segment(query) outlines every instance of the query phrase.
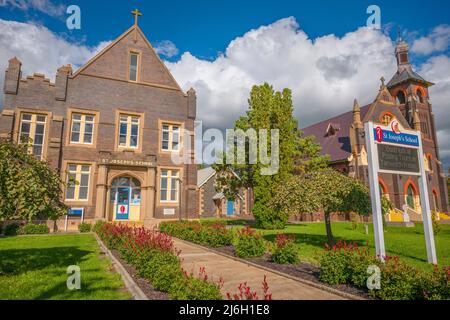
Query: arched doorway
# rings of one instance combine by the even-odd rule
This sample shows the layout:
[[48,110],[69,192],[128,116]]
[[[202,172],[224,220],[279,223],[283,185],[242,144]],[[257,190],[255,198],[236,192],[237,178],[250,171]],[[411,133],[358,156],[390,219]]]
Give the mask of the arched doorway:
[[113,213],[113,220],[121,220],[140,221],[141,193],[141,184],[136,178],[125,176],[115,178],[112,182],[110,194],[111,196],[110,200]]

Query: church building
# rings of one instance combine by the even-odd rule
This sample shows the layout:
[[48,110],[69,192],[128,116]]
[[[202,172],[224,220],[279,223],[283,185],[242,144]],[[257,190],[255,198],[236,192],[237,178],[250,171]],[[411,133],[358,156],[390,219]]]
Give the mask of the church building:
[[[0,119],[0,137],[12,139],[18,143],[29,143],[29,151],[37,158],[47,162],[60,173],[65,182],[64,199],[73,214],[82,216],[84,220],[91,221],[101,220],[130,222],[151,227],[162,219],[197,218],[197,170],[195,164],[174,164],[171,158],[172,153],[182,154],[194,149],[184,144],[183,131],[187,130],[193,134],[196,115],[196,92],[192,89],[184,93],[139,27],[137,21],[140,14],[136,9],[134,24],[107,47],[74,72],[70,65],[63,65],[57,71],[54,84],[41,73],[22,78],[21,61],[15,57],[10,60],[5,74],[4,95],[4,107]],[[70,224],[74,228],[81,218],[74,218]]]
[[[383,78],[378,94],[371,104],[361,107],[355,99],[353,110],[313,125],[303,129],[305,136],[315,136],[316,140],[322,147],[322,153],[330,155],[332,166],[338,170],[362,181],[368,185],[368,162],[365,144],[364,124],[369,121],[386,125],[395,119],[406,129],[411,129],[420,131],[422,135],[422,142],[425,156],[423,160],[426,170],[431,209],[437,212],[449,212],[447,184],[442,165],[440,160],[435,121],[428,90],[433,84],[423,78],[413,70],[409,59],[408,44],[399,37],[396,46],[395,54],[397,59],[398,70],[386,85]],[[379,178],[379,185],[381,193],[391,200],[396,209],[391,211],[387,218],[391,221],[399,222],[403,220],[403,213],[406,209],[411,221],[422,221],[418,180],[417,176],[408,176],[400,172],[396,174],[380,173]]]

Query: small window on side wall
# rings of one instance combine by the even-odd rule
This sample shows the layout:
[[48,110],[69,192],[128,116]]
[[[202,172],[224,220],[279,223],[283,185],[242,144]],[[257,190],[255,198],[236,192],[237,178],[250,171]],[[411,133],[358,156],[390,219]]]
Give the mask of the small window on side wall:
[[139,54],[137,53],[132,52],[130,53],[129,70],[129,80],[132,81],[136,82],[138,79],[138,72]]

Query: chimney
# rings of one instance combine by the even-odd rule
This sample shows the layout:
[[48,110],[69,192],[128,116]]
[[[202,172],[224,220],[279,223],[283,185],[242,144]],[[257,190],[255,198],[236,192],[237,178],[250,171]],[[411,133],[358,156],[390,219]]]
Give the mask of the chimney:
[[196,117],[196,91],[192,88],[191,87],[187,93],[188,97],[188,118],[193,119],[197,118]]
[[4,93],[7,94],[12,94],[17,95],[18,92],[19,82],[21,78],[21,65],[22,65],[21,61],[15,57],[10,60],[9,59],[9,63],[8,67],[5,72]]
[[67,90],[68,77],[72,75],[72,69],[71,65],[67,65],[60,67],[57,71],[57,73],[55,83],[55,99],[57,100],[64,101],[66,100]]

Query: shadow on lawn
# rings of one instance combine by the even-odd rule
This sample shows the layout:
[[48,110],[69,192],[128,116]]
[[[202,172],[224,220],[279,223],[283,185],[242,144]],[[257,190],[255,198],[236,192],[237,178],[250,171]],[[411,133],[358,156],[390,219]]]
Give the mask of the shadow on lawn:
[[[283,233],[286,235],[295,238],[295,243],[300,244],[306,244],[314,246],[321,249],[325,249],[325,245],[327,242],[327,236],[325,235],[306,234],[292,233]],[[343,238],[334,236],[335,243],[341,240],[350,242],[355,243],[359,246],[364,246],[366,245],[365,241],[349,241]],[[265,240],[271,241],[275,241],[276,234],[263,235]]]
[[81,250],[76,247],[55,247],[57,248],[34,249],[17,249],[1,250],[0,268],[0,275],[18,275],[25,272],[39,270],[47,268],[50,266],[55,267],[67,267],[71,265],[77,264],[87,259],[87,255],[91,254],[91,251]]

